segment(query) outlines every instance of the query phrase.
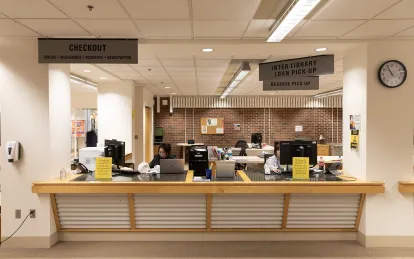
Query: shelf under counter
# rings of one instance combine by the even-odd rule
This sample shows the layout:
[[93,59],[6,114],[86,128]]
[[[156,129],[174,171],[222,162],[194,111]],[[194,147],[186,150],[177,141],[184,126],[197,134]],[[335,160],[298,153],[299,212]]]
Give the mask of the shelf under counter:
[[33,183],[32,189],[33,193],[49,193],[50,195],[57,229],[62,232],[131,231],[165,232],[242,231],[294,231],[353,232],[357,230],[366,194],[384,193],[384,184],[380,182],[365,182],[359,181],[345,182],[285,181],[259,181],[265,179],[253,172],[237,171],[237,181],[193,182],[193,171],[188,171],[187,175],[181,175],[179,181],[158,180],[119,182],[73,181],[76,175],[66,180]]

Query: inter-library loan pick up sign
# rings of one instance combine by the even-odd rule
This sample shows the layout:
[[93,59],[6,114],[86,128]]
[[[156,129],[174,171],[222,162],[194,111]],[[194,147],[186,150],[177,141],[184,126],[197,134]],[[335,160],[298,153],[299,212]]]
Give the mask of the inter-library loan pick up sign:
[[335,73],[334,72],[334,55],[320,55],[322,56],[317,56],[294,59],[271,62],[259,64],[259,80],[263,81],[264,89],[269,91],[276,90],[319,90],[319,80],[317,76]]
[[84,39],[62,38],[53,39],[41,38],[38,41],[38,57],[39,63],[67,63],[118,64],[138,64],[138,39]]

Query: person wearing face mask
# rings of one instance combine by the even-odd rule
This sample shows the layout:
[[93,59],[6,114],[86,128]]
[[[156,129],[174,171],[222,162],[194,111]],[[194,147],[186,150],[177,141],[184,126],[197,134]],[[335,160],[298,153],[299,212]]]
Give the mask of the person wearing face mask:
[[158,154],[154,156],[153,160],[149,163],[150,168],[154,168],[156,165],[160,165],[160,160],[163,159],[174,159],[175,157],[170,155],[171,151],[171,145],[167,143],[161,143],[158,150]]

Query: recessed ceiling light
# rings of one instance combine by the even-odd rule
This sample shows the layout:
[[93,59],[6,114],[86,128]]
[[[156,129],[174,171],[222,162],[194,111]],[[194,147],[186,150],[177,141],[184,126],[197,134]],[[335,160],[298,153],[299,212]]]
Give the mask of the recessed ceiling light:
[[165,89],[170,89],[172,87],[166,86]]
[[315,51],[320,52],[328,50],[328,48],[316,48]]
[[172,93],[170,94],[175,95],[177,93]]
[[91,72],[91,70],[89,70],[85,69],[84,72],[87,73]]
[[108,78],[104,77],[100,77],[101,80],[106,80]]
[[205,48],[201,50],[204,52],[211,52],[215,50],[211,48],[210,48]]

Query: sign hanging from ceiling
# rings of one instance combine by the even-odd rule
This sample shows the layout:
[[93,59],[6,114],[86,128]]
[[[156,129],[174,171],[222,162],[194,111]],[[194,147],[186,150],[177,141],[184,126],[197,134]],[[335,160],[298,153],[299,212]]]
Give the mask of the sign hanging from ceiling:
[[259,64],[259,80],[261,81],[272,80],[287,77],[319,76],[334,73],[334,55],[320,55],[322,56],[317,56],[302,58],[286,60],[264,63]]
[[62,38],[51,39],[41,38],[38,41],[38,57],[39,63],[74,63],[119,64],[138,64],[138,39],[84,39]]
[[292,90],[319,90],[319,77],[315,76],[311,77],[285,77],[267,81],[263,81],[263,91],[269,91]]

